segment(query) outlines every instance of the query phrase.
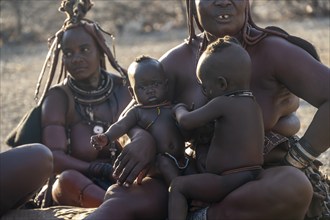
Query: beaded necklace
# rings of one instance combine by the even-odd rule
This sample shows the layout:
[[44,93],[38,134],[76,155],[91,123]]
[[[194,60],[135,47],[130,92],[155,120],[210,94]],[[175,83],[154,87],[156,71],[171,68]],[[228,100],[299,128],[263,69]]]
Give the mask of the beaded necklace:
[[222,96],[233,97],[249,97],[253,98],[254,97],[251,91],[249,90],[235,90],[237,91],[229,92],[227,93]]
[[139,105],[141,104],[135,105],[141,108],[148,109],[156,108],[154,109],[156,109],[156,113],[157,113],[155,118],[150,122],[148,124],[144,129],[147,130],[156,122],[159,117],[161,113],[161,108],[164,107],[170,107],[171,105],[171,103],[167,100],[163,102],[158,104],[152,105]]
[[[110,97],[113,93],[114,82],[110,75],[102,70],[101,73],[101,81],[100,85],[97,89],[89,91],[84,90],[75,85],[74,80],[71,78],[68,79],[68,84],[72,92],[75,102],[76,109],[80,115],[89,126],[93,129],[93,133],[96,134],[102,133],[113,123],[113,119],[110,121],[106,121],[100,120],[95,117],[93,106],[103,103],[107,101],[110,105]],[[114,94],[113,99],[115,102],[115,108],[119,107],[118,106],[116,98]],[[110,106],[109,110],[112,111],[112,115],[114,115],[113,106]]]
[[68,84],[73,93],[75,100],[79,103],[86,105],[93,104],[93,105],[101,103],[105,101],[109,97],[113,90],[113,79],[109,76],[111,75],[107,74],[103,71],[101,73],[101,81],[100,85],[97,89],[88,91],[82,89],[75,85],[74,81],[70,76],[68,79]]

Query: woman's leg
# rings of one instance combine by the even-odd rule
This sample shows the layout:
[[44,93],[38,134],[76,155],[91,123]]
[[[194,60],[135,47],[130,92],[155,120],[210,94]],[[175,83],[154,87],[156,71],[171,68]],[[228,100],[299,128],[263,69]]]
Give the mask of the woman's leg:
[[126,188],[122,186],[114,185],[109,188],[106,194],[106,201],[96,210],[89,216],[85,220],[103,219],[107,219],[111,215],[111,219],[130,220],[135,219],[152,220],[157,219],[161,220],[166,218],[167,214],[167,201],[168,195],[167,188],[164,182],[160,180],[150,178],[146,177],[143,181],[141,185],[134,184],[130,187]]
[[53,172],[53,157],[51,151],[45,146],[41,144],[29,144],[14,148],[0,154],[0,201],[0,216],[10,209],[17,208],[27,202],[47,180]]
[[270,219],[279,220],[277,219],[286,220],[286,219],[295,220],[304,219],[305,214],[309,206],[313,192],[311,184],[303,172],[295,168],[287,166],[280,167],[275,167],[264,170],[256,181],[249,182],[231,193],[221,202],[214,204],[209,208],[207,213],[208,219],[221,220],[235,220],[239,219],[244,220],[265,220],[263,219],[272,220]]
[[88,178],[79,172],[75,170],[66,170],[60,174],[59,178],[57,179],[53,185],[52,194],[53,198],[55,202],[61,205],[66,205],[89,208],[97,207],[104,201],[105,190],[96,185]]

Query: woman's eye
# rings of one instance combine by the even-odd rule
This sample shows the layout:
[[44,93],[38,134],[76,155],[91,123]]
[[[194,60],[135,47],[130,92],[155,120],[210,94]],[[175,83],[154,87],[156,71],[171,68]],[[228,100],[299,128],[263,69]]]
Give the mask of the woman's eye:
[[64,56],[67,57],[68,57],[72,56],[72,53],[70,52],[64,52]]
[[83,48],[82,51],[85,52],[89,52],[91,50],[88,48]]

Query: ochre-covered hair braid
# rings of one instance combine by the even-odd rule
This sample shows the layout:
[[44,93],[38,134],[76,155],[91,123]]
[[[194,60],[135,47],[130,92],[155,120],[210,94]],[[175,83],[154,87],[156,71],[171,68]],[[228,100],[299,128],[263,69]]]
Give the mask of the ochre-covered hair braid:
[[[305,40],[295,36],[289,34],[280,28],[276,27],[272,27],[262,28],[256,25],[253,20],[251,15],[251,11],[250,7],[249,0],[245,0],[247,5],[245,11],[245,21],[244,25],[242,29],[243,40],[242,44],[243,46],[248,45],[254,45],[264,38],[269,35],[275,35],[286,39],[290,42],[300,47],[306,51],[313,56],[316,60],[320,61],[319,57],[316,50],[314,46]],[[191,43],[194,38],[195,40],[196,36],[194,26],[194,20],[196,25],[201,32],[204,32],[204,30],[198,19],[197,14],[195,0],[186,0],[188,27],[189,35],[188,39],[188,43]],[[251,28],[253,28],[260,31],[260,33],[256,35],[252,35]],[[202,50],[206,48],[208,42],[204,38],[203,44],[201,48]]]
[[[109,62],[114,69],[117,70],[123,79],[126,79],[127,75],[127,71],[122,67],[118,64],[110,49],[106,43],[106,41],[103,35],[105,34],[113,38],[113,35],[103,30],[97,23],[87,19],[85,17],[88,11],[92,8],[93,4],[90,0],[62,0],[61,5],[59,11],[66,13],[67,17],[63,25],[59,31],[52,37],[48,39],[49,50],[40,73],[37,84],[35,92],[35,100],[41,103],[46,93],[51,86],[56,72],[59,56],[61,49],[61,44],[64,32],[69,29],[80,27],[83,27],[92,37],[95,41],[98,47],[101,54],[101,58],[100,63],[101,68],[106,69],[105,55],[107,57]],[[49,75],[46,81],[44,89],[40,99],[38,97],[42,81],[47,68],[50,67],[49,71]],[[67,74],[64,64],[61,62],[60,72],[58,76],[57,82],[59,82],[65,78]]]

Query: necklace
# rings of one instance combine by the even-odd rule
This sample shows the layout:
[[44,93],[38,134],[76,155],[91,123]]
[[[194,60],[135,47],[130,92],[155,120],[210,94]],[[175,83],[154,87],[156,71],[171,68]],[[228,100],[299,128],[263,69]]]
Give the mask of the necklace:
[[90,104],[96,104],[104,102],[111,94],[113,90],[113,80],[110,75],[106,73],[102,70],[101,73],[101,81],[100,85],[97,89],[88,91],[82,89],[77,86],[74,81],[70,76],[68,79],[68,84],[74,96],[75,101],[79,103],[87,105]]
[[[109,128],[112,123],[112,121],[108,122],[100,120],[98,120],[94,115],[93,105],[84,106],[80,104],[78,104],[80,111],[79,111],[82,118],[84,118],[88,125],[92,127],[94,129],[92,130],[94,134],[98,134],[102,133],[108,128]],[[111,112],[111,107],[110,110]]]
[[[94,114],[94,106],[108,101],[108,102],[110,106],[109,111],[112,111],[111,115],[113,115],[113,106],[109,103],[111,102],[110,98],[113,92],[113,88],[114,84],[112,77],[104,71],[102,69],[101,74],[101,81],[100,85],[97,89],[89,91],[83,90],[77,86],[72,78],[68,78],[68,83],[69,87],[72,92],[76,105],[76,109],[80,115],[88,125],[92,128],[92,133],[97,134],[102,133],[112,124],[113,120],[109,121],[105,121],[97,119]],[[117,107],[117,101],[115,96],[113,95],[114,107]]]
[[145,127],[145,130],[148,130],[156,121],[159,117],[161,112],[161,110],[159,106],[156,107],[157,114],[155,118]]
[[252,97],[252,98],[254,97],[251,91],[249,90],[235,90],[237,91],[229,92],[227,93],[222,96],[233,97]]
[[170,107],[171,105],[171,103],[167,100],[163,102],[158,104],[152,105],[143,105],[139,104],[134,106],[136,106],[143,109],[156,109],[156,114],[155,118],[144,127],[145,130],[147,130],[156,122],[159,117],[161,113],[161,109],[164,107],[167,108],[165,107]]
[[135,106],[138,106],[142,108],[153,108],[157,107],[170,106],[171,104],[171,102],[166,100],[166,101],[163,102],[158,104],[152,105],[144,105],[138,104]]

